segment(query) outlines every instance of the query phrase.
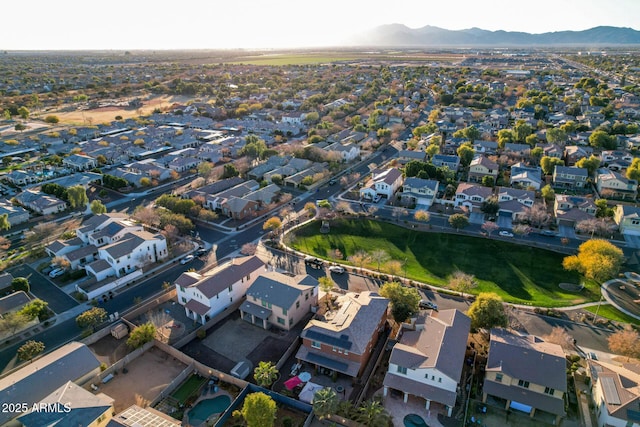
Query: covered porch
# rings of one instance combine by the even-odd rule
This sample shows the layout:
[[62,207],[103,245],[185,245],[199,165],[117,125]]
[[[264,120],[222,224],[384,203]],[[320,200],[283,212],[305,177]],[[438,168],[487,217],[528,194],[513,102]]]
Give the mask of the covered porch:
[[184,305],[185,309],[186,316],[204,325],[209,319],[209,315],[208,315],[210,308],[207,306],[193,299]]
[[272,310],[266,308],[250,302],[246,301],[239,307],[241,319],[250,323],[261,327],[266,330],[269,329],[269,323],[268,319],[272,314]]
[[455,406],[457,394],[455,390],[451,391],[432,386],[432,385],[412,380],[413,379],[398,376],[393,374],[387,373],[383,382],[383,395],[386,399],[393,391],[402,394],[404,403],[407,403],[411,396],[425,401],[424,407],[427,411],[431,410],[434,406],[445,413],[447,417],[451,417],[453,409]]

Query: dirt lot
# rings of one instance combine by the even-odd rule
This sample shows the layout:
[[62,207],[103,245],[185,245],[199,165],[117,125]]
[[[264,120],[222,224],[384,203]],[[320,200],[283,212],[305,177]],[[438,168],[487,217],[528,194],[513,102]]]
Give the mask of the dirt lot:
[[144,407],[160,393],[187,366],[153,346],[152,348],[125,367],[129,371],[125,374],[121,372],[106,384],[99,384],[99,391],[115,398],[114,408],[117,413],[134,404]]
[[108,335],[89,346],[100,362],[110,366],[125,356],[130,350],[126,344],[126,337],[119,340],[110,335]]

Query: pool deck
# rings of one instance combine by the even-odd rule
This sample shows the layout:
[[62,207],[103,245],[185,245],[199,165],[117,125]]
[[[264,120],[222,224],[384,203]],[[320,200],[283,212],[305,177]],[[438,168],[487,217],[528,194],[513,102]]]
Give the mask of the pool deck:
[[208,426],[207,422],[215,418],[217,420],[221,413],[216,414],[212,415],[206,420],[202,423],[198,424],[190,424],[188,415],[190,410],[203,400],[213,399],[213,398],[224,395],[228,396],[233,403],[234,397],[230,394],[223,390],[218,386],[218,391],[214,393],[210,393],[208,392],[201,396],[196,400],[191,408],[185,412],[183,419],[183,425],[187,426],[200,427]]
[[[443,427],[443,426],[438,419],[439,408],[436,408],[437,405],[433,405],[431,410],[425,410],[425,401],[410,395],[406,404],[401,397],[393,397],[389,395],[384,398],[383,404],[385,408],[392,417],[394,427],[404,427],[404,417],[409,414],[417,414],[424,420],[429,427]],[[445,414],[444,409],[442,407],[442,413]]]

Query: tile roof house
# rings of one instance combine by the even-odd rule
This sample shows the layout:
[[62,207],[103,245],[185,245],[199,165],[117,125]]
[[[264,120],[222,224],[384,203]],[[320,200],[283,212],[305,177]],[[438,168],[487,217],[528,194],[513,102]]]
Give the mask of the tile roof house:
[[160,261],[168,257],[167,243],[165,237],[160,234],[153,234],[146,231],[132,231],[124,234],[122,238],[110,244],[103,246],[98,249],[98,257],[103,260],[109,263],[117,277],[121,277],[142,268],[148,264]]
[[334,304],[339,308],[326,312],[323,318],[311,320],[305,327],[301,334],[302,343],[295,358],[331,372],[335,371],[353,378],[358,377],[364,369],[376,344],[385,329],[389,300],[369,291],[358,293],[348,293],[337,298]]
[[384,396],[386,396],[389,388],[403,392],[405,403],[410,394],[426,400],[425,408],[429,411],[432,401],[445,406],[449,418],[456,403],[457,391],[461,379],[469,331],[471,322],[469,317],[456,309],[432,312],[430,316],[417,318],[413,330],[402,330],[402,336],[394,346],[390,357],[388,370],[384,379]]
[[275,271],[261,273],[246,291],[247,299],[239,308],[242,319],[267,329],[273,326],[280,329],[289,330],[305,317],[318,302],[318,280],[306,274],[292,277]]
[[[70,381],[82,387],[100,372],[100,362],[86,345],[78,342],[71,342],[33,361],[29,364],[0,379],[0,392],[3,402],[13,402],[26,403],[30,408]],[[22,414],[19,412],[1,411],[0,416],[0,423],[2,425]]]
[[85,155],[79,154],[71,154],[70,156],[63,158],[62,164],[67,167],[73,170],[78,171],[84,171],[96,168],[98,165],[97,161],[93,157]]
[[536,336],[521,336],[503,329],[497,328],[491,330],[490,342],[483,389],[483,402],[490,398],[504,404],[504,410],[512,409],[527,413],[533,418],[537,412],[542,411],[555,416],[556,426],[565,414],[564,396],[567,390],[565,354],[560,345],[549,343]]
[[42,215],[48,215],[61,212],[67,209],[67,203],[53,196],[34,190],[25,190],[14,197],[18,202],[25,207]]
[[556,194],[554,204],[554,213],[556,217],[556,224],[574,227],[578,221],[595,218],[597,207],[592,199],[584,197],[559,194]]
[[483,177],[490,176],[494,178],[494,183],[497,178],[499,170],[498,164],[490,160],[486,156],[480,155],[474,158],[471,162],[469,166],[469,170],[468,177],[469,182],[481,182]]
[[230,261],[202,274],[194,272],[185,272],[178,277],[175,282],[178,302],[185,307],[186,316],[203,324],[213,317],[244,297],[249,286],[253,283],[260,273],[264,272],[265,264],[256,256],[235,258]]
[[628,199],[633,200],[637,197],[638,181],[628,178],[619,172],[605,168],[601,168],[596,171],[595,178],[595,182],[598,193],[604,198]]
[[428,209],[433,203],[437,194],[439,186],[439,182],[435,180],[430,180],[413,177],[405,178],[402,188],[401,199],[403,202],[412,204],[418,207]]
[[640,425],[640,382],[640,374],[635,370],[628,369],[629,365],[619,366],[601,361],[587,360],[588,368],[587,373],[591,379],[591,397],[596,408],[595,412],[598,422],[598,426],[604,426],[623,427]]
[[535,192],[507,187],[497,187],[496,191],[498,199],[499,207],[498,215],[503,216],[510,216],[514,220],[525,215],[528,209],[532,207],[535,201]]
[[582,168],[570,166],[564,166],[556,165],[554,169],[552,182],[554,187],[570,189],[583,188],[586,186],[588,175],[588,171],[586,168]]
[[625,235],[632,235],[636,236],[640,235],[640,208],[635,206],[619,204],[614,208],[614,221],[618,226],[619,232]]
[[493,195],[493,189],[476,184],[462,182],[458,184],[455,195],[455,206],[462,206],[467,207],[471,213],[475,210],[479,211],[483,202]]
[[540,167],[528,166],[522,163],[517,163],[511,166],[510,181],[510,186],[517,186],[523,188],[532,188],[536,190],[540,189],[542,185],[542,172]]
[[460,157],[456,155],[449,155],[437,154],[432,157],[431,161],[435,167],[439,167],[446,166],[451,170],[457,172],[459,168],[460,164]]

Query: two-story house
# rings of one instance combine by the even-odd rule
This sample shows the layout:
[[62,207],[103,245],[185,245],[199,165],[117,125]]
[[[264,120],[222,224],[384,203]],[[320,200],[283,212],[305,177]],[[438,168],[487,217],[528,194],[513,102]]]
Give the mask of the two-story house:
[[439,182],[435,180],[430,180],[413,177],[405,178],[402,188],[401,200],[405,203],[412,204],[417,207],[428,209],[433,203],[438,192]]
[[425,407],[428,411],[433,403],[444,405],[449,418],[456,403],[457,389],[461,379],[468,336],[471,323],[469,317],[455,309],[432,312],[430,316],[417,318],[413,330],[402,330],[402,336],[394,346],[390,357],[388,370],[384,379],[384,396],[387,396],[389,388],[402,392],[406,403],[410,394],[426,400]]
[[532,188],[536,190],[540,189],[542,185],[542,172],[540,167],[528,166],[523,163],[517,163],[512,165],[510,171],[510,185],[513,186],[523,188]]
[[178,302],[185,307],[186,316],[204,324],[213,317],[244,297],[249,287],[264,269],[265,265],[258,257],[252,256],[250,257],[235,258],[203,274],[192,272],[182,273],[175,281]]
[[452,171],[457,172],[459,168],[460,164],[460,157],[456,155],[449,155],[437,154],[432,157],[431,161],[433,165],[437,167],[441,167],[446,166]]
[[552,182],[554,187],[559,188],[572,189],[583,188],[586,186],[588,175],[588,171],[586,168],[582,168],[570,166],[564,166],[556,165],[554,169]]
[[497,187],[496,191],[499,205],[498,215],[503,216],[508,216],[512,218],[512,220],[516,220],[523,216],[527,213],[527,210],[533,206],[535,201],[535,192],[507,187]]
[[584,197],[559,194],[556,194],[554,204],[554,213],[556,217],[556,221],[557,225],[573,226],[580,221],[594,218],[597,211],[597,207],[592,199]]
[[334,307],[324,314],[323,318],[313,319],[307,324],[301,334],[302,344],[296,355],[296,359],[312,364],[322,372],[330,373],[337,372],[353,378],[359,377],[367,363],[378,340],[385,330],[389,301],[375,293],[367,291],[359,293],[348,293],[337,298]]
[[618,172],[607,168],[601,168],[596,171],[595,180],[597,190],[600,195],[605,198],[610,197],[620,199],[626,199],[635,200],[637,193],[638,183],[636,180],[630,179]]
[[615,171],[620,171],[625,169],[629,167],[633,160],[633,155],[625,151],[613,150],[604,150],[600,155],[601,162],[601,166],[602,166]]
[[635,427],[640,426],[640,390],[638,386],[640,382],[640,374],[625,367],[601,361],[587,360],[588,369],[587,373],[591,379],[591,396],[595,409],[598,427]]
[[[145,231],[133,231],[125,233],[121,238],[114,242],[98,248],[98,258],[107,262],[117,277],[121,277],[152,263],[160,261],[168,257],[167,243],[165,237],[161,234],[155,234]],[[93,263],[86,266],[87,273],[93,272],[97,278],[99,273],[92,268]],[[106,276],[114,275],[103,271],[102,273]]]
[[503,329],[497,328],[491,330],[490,342],[483,389],[483,403],[490,399],[504,405],[504,410],[515,410],[527,413],[532,417],[541,412],[554,415],[556,426],[565,415],[564,396],[567,390],[565,354],[560,345],[549,343],[536,336],[521,336]]
[[485,176],[489,176],[493,178],[495,183],[497,179],[499,168],[498,164],[492,161],[484,156],[480,155],[475,157],[471,162],[469,166],[468,181],[471,182],[482,182],[482,180]]
[[463,206],[469,209],[470,212],[479,211],[483,202],[492,196],[493,192],[491,188],[475,184],[462,182],[458,184],[455,195],[455,206]]
[[86,244],[92,244],[98,247],[113,243],[121,239],[126,233],[143,231],[144,229],[142,225],[136,223],[132,220],[126,214],[114,212],[115,213],[107,213],[96,215],[83,222],[82,226],[76,232],[76,236]]
[[618,227],[620,233],[624,235],[629,235],[636,236],[640,235],[640,207],[619,204],[615,207],[614,214],[614,220]]
[[318,280],[308,275],[298,275],[293,277],[274,271],[261,273],[249,287],[246,293],[247,299],[239,308],[242,319],[268,330],[271,326],[286,330],[290,330],[311,311],[312,307],[317,306],[318,300]]
[[372,200],[379,196],[389,199],[391,198],[403,183],[403,176],[401,171],[397,167],[384,170],[377,169],[372,172],[371,180],[360,190],[360,197],[368,200]]
[[360,146],[352,143],[344,145],[338,142],[330,145],[325,148],[325,151],[330,152],[335,152],[339,154],[343,162],[349,163],[359,158],[360,154]]

